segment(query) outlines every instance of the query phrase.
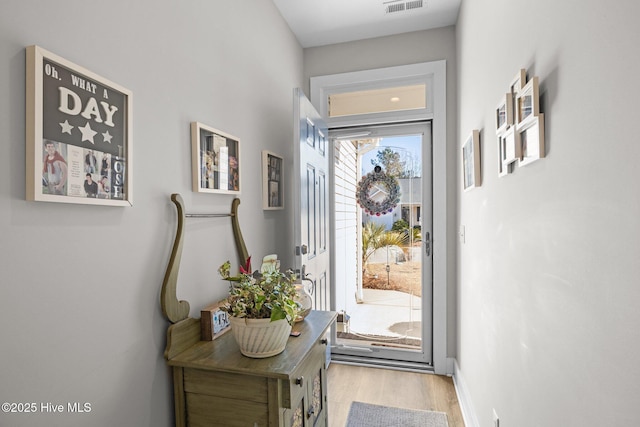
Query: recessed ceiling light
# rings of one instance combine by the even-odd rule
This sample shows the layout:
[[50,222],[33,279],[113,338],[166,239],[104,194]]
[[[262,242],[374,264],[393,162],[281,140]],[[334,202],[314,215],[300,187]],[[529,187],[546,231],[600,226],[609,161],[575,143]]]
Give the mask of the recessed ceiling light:
[[393,97],[389,99],[391,100],[389,101],[396,103],[394,102],[399,102],[400,100],[400,98],[398,97]]

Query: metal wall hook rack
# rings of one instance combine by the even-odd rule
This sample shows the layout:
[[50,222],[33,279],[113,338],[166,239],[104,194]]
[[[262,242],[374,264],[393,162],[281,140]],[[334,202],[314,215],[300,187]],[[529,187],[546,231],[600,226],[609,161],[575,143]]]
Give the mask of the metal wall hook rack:
[[235,215],[231,213],[228,214],[185,214],[186,219],[187,218],[206,218],[225,217],[231,217]]

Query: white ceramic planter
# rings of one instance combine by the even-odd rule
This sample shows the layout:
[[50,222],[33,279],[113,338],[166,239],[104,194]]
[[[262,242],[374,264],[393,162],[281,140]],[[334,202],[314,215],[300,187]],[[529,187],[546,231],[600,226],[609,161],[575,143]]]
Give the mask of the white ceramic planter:
[[249,319],[234,317],[230,317],[231,329],[243,355],[253,358],[264,358],[274,356],[284,351],[291,331],[291,325],[284,319],[271,322],[271,319]]

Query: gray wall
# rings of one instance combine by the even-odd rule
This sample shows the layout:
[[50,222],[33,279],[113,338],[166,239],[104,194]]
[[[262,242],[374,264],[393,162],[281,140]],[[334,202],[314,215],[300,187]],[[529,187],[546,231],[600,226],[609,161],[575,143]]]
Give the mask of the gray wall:
[[[456,128],[456,73],[457,68],[455,27],[447,27],[438,29],[414,32],[398,35],[304,49],[304,67],[305,89],[309,94],[309,81],[310,77],[412,64],[446,59],[447,75],[447,168],[448,172],[447,209],[454,219],[456,198],[455,196],[457,177],[455,172],[457,155]],[[447,267],[449,282],[447,299],[450,303],[448,309],[448,356],[455,355],[455,258],[456,224],[452,219],[448,224],[448,263]]]
[[[1,426],[173,426],[173,409],[170,373],[163,358],[167,323],[159,310],[159,293],[175,232],[175,210],[168,197],[173,192],[181,193],[189,212],[229,212],[232,196],[192,193],[191,188],[191,153],[189,123],[198,120],[241,139],[241,187],[240,221],[249,252],[256,258],[276,251],[291,266],[292,211],[262,211],[260,169],[262,148],[284,155],[286,168],[292,166],[293,88],[302,85],[303,51],[271,1],[258,1],[247,7],[240,2],[210,1],[167,2],[114,0],[106,3],[71,1],[3,0],[0,9],[0,134],[4,147],[0,162],[0,360],[0,402],[50,402],[64,405],[68,402],[91,402],[90,414],[0,414]],[[133,91],[134,207],[124,208],[25,202],[25,45],[39,45]],[[199,308],[227,294],[227,284],[217,278],[216,267],[228,258],[237,266],[229,219],[189,220],[187,224],[178,296],[191,301],[192,313],[199,317]],[[290,207],[290,186],[286,195]]]
[[[636,140],[638,87],[634,78],[640,66],[638,53],[640,2],[623,0],[611,3],[541,0],[537,2],[476,0],[464,1],[457,28],[458,52],[458,135],[465,136],[473,129],[482,129],[482,187],[459,195],[459,223],[466,226],[466,244],[458,246],[458,363],[481,427],[492,427],[492,408],[496,409],[502,425],[523,427],[640,425],[637,403],[640,396],[640,313],[638,309],[640,266],[640,194],[636,185],[640,147]],[[513,175],[498,179],[494,109],[520,67],[539,77],[546,126],[547,158],[516,170]]]

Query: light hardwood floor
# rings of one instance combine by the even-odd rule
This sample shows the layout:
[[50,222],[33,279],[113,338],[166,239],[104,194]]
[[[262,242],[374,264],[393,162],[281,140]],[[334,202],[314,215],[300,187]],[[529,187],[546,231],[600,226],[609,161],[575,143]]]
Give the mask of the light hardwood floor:
[[447,413],[449,427],[465,427],[453,383],[450,377],[436,375],[340,364],[332,362],[329,367],[327,376],[328,382],[328,427],[343,427],[346,422],[351,402],[356,401],[402,408],[437,411]]

